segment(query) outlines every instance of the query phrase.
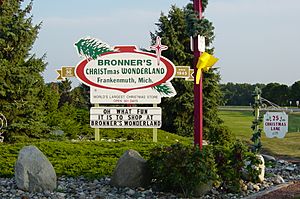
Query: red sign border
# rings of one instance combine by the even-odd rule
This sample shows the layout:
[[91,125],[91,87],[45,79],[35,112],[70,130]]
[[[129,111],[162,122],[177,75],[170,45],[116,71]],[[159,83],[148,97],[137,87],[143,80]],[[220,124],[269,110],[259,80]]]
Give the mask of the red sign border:
[[[174,75],[175,71],[175,67],[173,63],[169,60],[167,58],[160,56],[160,61],[164,63],[167,69],[167,72],[165,76],[159,81],[152,84],[140,87],[132,88],[121,88],[107,87],[97,83],[93,82],[88,79],[87,78],[84,73],[84,70],[90,59],[86,59],[81,61],[77,66],[75,70],[76,77],[85,84],[95,87],[105,89],[118,90],[124,93],[133,90],[149,88],[159,85],[166,82],[171,79]],[[135,51],[136,47],[132,46],[117,46],[114,48],[119,50],[121,51],[108,52],[101,55],[101,57],[104,56],[112,54],[129,53],[133,53],[145,55],[153,57],[157,58],[156,57],[156,55],[151,53],[140,51]]]

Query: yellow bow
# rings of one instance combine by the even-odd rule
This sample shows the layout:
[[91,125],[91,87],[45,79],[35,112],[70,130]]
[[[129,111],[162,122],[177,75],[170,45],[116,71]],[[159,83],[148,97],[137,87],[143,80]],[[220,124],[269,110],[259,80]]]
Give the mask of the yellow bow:
[[199,84],[200,82],[202,70],[206,72],[219,60],[208,53],[204,52],[205,53],[202,53],[198,60],[197,64],[196,66],[198,70],[197,69],[196,80],[196,84]]

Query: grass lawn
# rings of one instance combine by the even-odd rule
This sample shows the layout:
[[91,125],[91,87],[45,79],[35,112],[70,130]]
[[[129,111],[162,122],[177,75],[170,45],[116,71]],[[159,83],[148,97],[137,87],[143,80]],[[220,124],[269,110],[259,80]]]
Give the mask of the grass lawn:
[[[300,158],[300,132],[297,132],[300,127],[300,113],[290,113],[289,116],[289,131],[286,136],[282,139],[274,138],[267,138],[263,132],[262,137],[262,143],[263,149],[273,155],[284,156],[288,156],[293,157]],[[242,140],[251,143],[250,139],[252,135],[252,129],[250,128],[254,117],[252,114],[252,111],[230,110],[220,110],[220,116],[224,121],[226,126],[228,126],[237,137]]]

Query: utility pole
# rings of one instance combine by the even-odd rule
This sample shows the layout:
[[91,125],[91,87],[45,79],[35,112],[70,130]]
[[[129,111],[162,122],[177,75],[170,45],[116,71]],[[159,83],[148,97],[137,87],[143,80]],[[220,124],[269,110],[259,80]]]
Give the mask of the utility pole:
[[[196,78],[194,78],[194,144],[199,146],[200,150],[202,149],[203,125],[203,98],[202,93],[203,75],[202,77],[199,84],[196,84]],[[197,70],[198,70],[196,66],[201,53],[199,49],[198,35],[195,37],[193,37],[193,42],[194,62],[194,74],[197,74]],[[202,1],[200,0],[193,0],[193,7],[195,12],[199,13],[198,17],[199,17],[200,20],[202,17]]]

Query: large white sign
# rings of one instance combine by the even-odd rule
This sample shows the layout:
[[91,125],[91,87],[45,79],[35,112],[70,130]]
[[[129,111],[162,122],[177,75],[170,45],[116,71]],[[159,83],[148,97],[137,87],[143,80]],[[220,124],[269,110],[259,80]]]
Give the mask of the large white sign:
[[161,120],[161,107],[92,107],[90,110],[90,126],[93,128],[160,128],[162,123]]
[[284,112],[266,112],[264,116],[264,132],[266,133],[266,137],[273,138],[273,137],[284,138],[286,134],[288,131],[288,115]]
[[[79,54],[85,58],[76,66],[75,73],[77,78],[83,83],[93,88],[97,88],[99,90],[94,90],[91,94],[91,103],[101,103],[108,104],[112,103],[116,104],[129,103],[136,103],[140,104],[145,103],[159,103],[161,99],[156,99],[158,96],[163,97],[172,97],[176,95],[176,91],[170,82],[175,74],[175,66],[171,61],[161,55],[162,51],[167,49],[167,46],[162,45],[159,37],[158,37],[155,45],[150,48],[155,50],[156,54],[139,50],[136,46],[117,46],[111,48],[100,40],[88,37],[79,40],[75,45],[77,48]],[[114,99],[116,95],[119,99],[126,98],[119,101]],[[136,95],[135,99],[131,100],[136,102],[130,102],[131,98]],[[137,100],[139,98],[142,100]]]

